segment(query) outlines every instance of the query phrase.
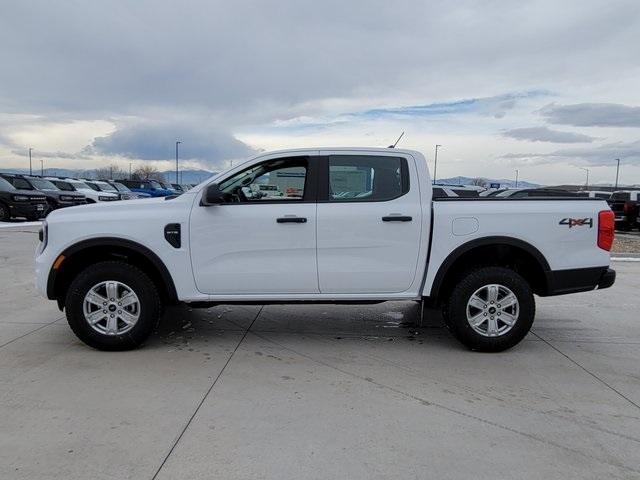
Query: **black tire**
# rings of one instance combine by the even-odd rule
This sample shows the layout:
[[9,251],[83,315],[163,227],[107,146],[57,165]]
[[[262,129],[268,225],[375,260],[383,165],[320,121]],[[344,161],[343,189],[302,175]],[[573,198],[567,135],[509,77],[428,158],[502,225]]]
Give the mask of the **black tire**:
[[8,206],[2,202],[0,202],[0,221],[6,221],[10,220],[10,211]]
[[[134,349],[142,345],[157,325],[162,311],[162,306],[156,286],[144,272],[136,267],[122,262],[114,261],[106,261],[89,266],[78,275],[71,284],[67,293],[65,304],[66,315],[69,325],[78,338],[88,345],[99,350],[112,351],[120,351]],[[128,286],[138,296],[140,309],[138,320],[132,328],[124,333],[115,335],[108,335],[94,330],[85,318],[83,309],[85,296],[91,288],[101,282],[110,280],[120,282]]]
[[[535,303],[531,287],[525,279],[513,270],[502,267],[482,267],[471,271],[463,275],[453,289],[443,310],[447,327],[460,342],[472,350],[486,352],[498,352],[506,350],[518,344],[527,334],[532,326],[535,314]],[[486,336],[474,330],[467,319],[467,304],[474,293],[483,287],[492,284],[501,285],[512,291],[518,302],[518,312],[517,319],[511,328],[498,336]],[[507,328],[498,318],[497,325]],[[472,314],[482,310],[473,308]],[[487,301],[488,309],[492,306]]]

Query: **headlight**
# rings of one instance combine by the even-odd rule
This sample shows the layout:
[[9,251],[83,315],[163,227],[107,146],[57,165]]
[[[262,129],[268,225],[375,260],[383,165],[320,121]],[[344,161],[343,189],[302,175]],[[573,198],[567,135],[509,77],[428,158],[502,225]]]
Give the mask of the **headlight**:
[[100,196],[97,198],[101,201],[109,201],[113,199],[112,197],[106,196]]
[[65,195],[62,195],[59,197],[61,201],[73,201],[78,199],[79,201],[79,198],[77,197]]
[[29,197],[24,195],[12,195],[12,199],[15,201],[28,201],[29,199]]

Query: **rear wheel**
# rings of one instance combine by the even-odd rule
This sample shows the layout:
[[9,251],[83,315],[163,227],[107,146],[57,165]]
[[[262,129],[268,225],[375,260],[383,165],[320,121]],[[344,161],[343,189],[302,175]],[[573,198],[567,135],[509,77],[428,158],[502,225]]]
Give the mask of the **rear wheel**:
[[75,334],[86,344],[96,349],[113,351],[137,348],[146,340],[158,323],[161,312],[161,302],[155,285],[145,273],[132,265],[115,261],[96,263],[83,271],[73,280],[66,297],[65,305],[67,320]]
[[513,270],[501,267],[483,267],[466,273],[453,289],[445,309],[446,323],[456,338],[473,351],[498,352],[511,348],[522,340],[530,330],[535,314],[535,304],[532,291],[526,280]]

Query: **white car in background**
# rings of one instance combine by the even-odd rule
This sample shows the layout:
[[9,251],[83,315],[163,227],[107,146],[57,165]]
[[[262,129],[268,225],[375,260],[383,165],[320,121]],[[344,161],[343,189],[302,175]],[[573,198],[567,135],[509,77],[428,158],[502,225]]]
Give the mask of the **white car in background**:
[[87,203],[107,202],[120,200],[120,196],[116,194],[94,190],[82,181],[76,179],[50,177],[46,178],[62,190],[69,191],[75,191],[85,194]]
[[111,193],[118,196],[120,200],[128,200],[144,198],[149,198],[151,195],[133,192],[123,185],[119,184],[122,190],[115,185],[107,181],[97,180],[92,180],[80,179],[85,183],[96,191]]

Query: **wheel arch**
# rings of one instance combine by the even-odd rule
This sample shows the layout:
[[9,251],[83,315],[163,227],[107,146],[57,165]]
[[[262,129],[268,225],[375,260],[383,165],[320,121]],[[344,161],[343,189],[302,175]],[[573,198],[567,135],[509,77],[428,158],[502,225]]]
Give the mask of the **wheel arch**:
[[438,304],[447,296],[455,282],[463,272],[471,268],[485,266],[505,266],[513,269],[527,280],[536,294],[545,295],[548,289],[547,277],[550,267],[545,257],[536,247],[525,241],[512,237],[492,236],[472,240],[454,249],[441,264],[433,281],[428,298]]
[[131,240],[115,237],[99,237],[81,241],[66,248],[57,258],[54,264],[64,255],[57,268],[52,267],[49,273],[47,284],[47,297],[58,302],[58,306],[62,309],[68,287],[76,274],[89,265],[109,259],[123,260],[140,268],[151,278],[163,298],[167,299],[168,303],[178,303],[178,298],[174,282],[164,262],[151,250],[147,247]]

